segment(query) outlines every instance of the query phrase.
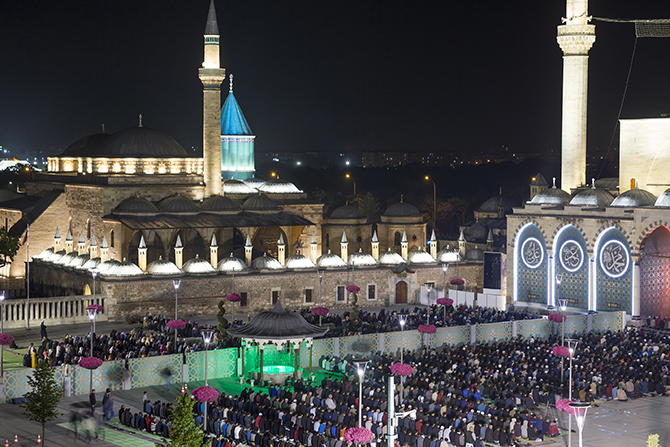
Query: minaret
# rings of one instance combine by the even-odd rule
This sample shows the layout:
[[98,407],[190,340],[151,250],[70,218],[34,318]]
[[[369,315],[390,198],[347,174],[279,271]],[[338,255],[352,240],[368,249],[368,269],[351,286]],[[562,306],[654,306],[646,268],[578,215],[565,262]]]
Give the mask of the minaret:
[[401,241],[401,255],[403,259],[407,260],[408,258],[408,239],[406,233],[406,231],[403,231],[403,233]]
[[54,253],[55,253],[61,250],[61,236],[59,230],[59,229],[57,226],[56,231],[54,237]]
[[225,70],[220,67],[219,33],[214,2],[211,0],[207,20],[204,36],[204,61],[202,66],[199,70],[199,77],[203,85],[203,145],[205,197],[222,193],[221,172],[221,145],[220,128],[221,124],[220,105],[220,86],[225,76]]
[[179,268],[181,269],[183,265],[183,245],[180,236],[181,235],[177,235],[177,239],[176,240],[174,249],[175,253],[175,265]]
[[341,246],[341,252],[340,257],[346,262],[347,262],[348,256],[348,241],[346,236],[346,232],[343,232],[343,233],[340,246]]
[[430,243],[429,241],[430,248],[430,252],[431,256],[435,259],[437,259],[437,241],[434,229],[431,234]]
[[97,246],[97,242],[94,234],[92,234],[91,237],[91,241],[89,247],[89,255],[90,259],[93,259],[97,257],[97,251],[98,247]]
[[146,271],[147,263],[147,247],[143,236],[142,234],[141,239],[138,248],[138,264],[139,268],[143,271]]
[[215,270],[218,266],[218,246],[215,234],[213,234],[210,246],[210,263]]
[[277,247],[278,249],[278,259],[279,263],[283,265],[285,264],[286,252],[286,245],[282,234],[280,232],[280,238],[279,238]]
[[372,254],[372,255],[377,261],[379,258],[379,242],[376,229],[374,230],[371,242]]
[[558,33],[557,40],[563,53],[562,141],[561,146],[562,155],[561,168],[561,188],[569,193],[572,188],[585,184],[586,168],[587,114],[588,60],[588,53],[595,40],[595,26],[587,23],[592,19],[588,15],[588,0],[566,0],[566,17],[562,20],[566,24],[558,26]]

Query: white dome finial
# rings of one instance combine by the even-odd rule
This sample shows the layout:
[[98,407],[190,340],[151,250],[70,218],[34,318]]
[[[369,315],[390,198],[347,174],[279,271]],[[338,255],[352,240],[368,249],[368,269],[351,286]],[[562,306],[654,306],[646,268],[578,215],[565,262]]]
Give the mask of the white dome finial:
[[137,127],[143,127],[142,120],[142,114],[139,114],[139,126]]

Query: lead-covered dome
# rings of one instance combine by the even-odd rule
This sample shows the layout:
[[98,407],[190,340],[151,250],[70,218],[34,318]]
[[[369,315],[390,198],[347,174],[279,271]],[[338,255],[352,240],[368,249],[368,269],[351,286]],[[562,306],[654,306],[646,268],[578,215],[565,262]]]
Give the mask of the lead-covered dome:
[[419,217],[422,215],[417,208],[412,205],[408,203],[403,202],[399,202],[389,207],[383,214],[383,216],[390,217]]
[[233,179],[223,181],[223,188],[224,194],[252,194],[256,192],[256,190],[242,181]]
[[181,145],[169,135],[159,131],[145,127],[133,127],[114,133],[106,138],[98,137],[103,139],[99,144],[87,150],[86,156],[93,157],[122,158],[184,158],[189,156]]
[[88,254],[83,254],[76,257],[66,265],[69,267],[78,268],[82,266],[90,259],[90,255]]
[[393,251],[392,252],[389,247],[388,251],[381,253],[379,257],[379,264],[384,265],[397,265],[401,264],[405,262],[401,255]]
[[258,257],[252,261],[252,268],[256,270],[280,270],[284,268],[279,261],[265,253],[264,252],[263,256]]
[[239,272],[243,271],[248,270],[248,267],[244,261],[238,258],[233,256],[232,254],[228,257],[223,259],[219,262],[217,267],[219,271],[226,272]]
[[348,260],[349,265],[358,266],[372,266],[377,265],[377,261],[369,254],[363,252],[360,249],[359,252],[356,252],[349,255]]
[[230,212],[239,211],[238,206],[230,198],[218,195],[212,195],[203,201],[199,206],[201,210],[208,212]]
[[49,257],[54,254],[54,249],[52,248],[48,248],[39,254],[35,256],[33,256],[33,259],[39,259],[48,260]]
[[458,262],[463,260],[460,254],[456,249],[451,249],[446,247],[438,252],[437,257],[437,262],[443,263]]
[[659,195],[659,196],[655,202],[655,206],[657,207],[670,208],[670,188],[669,188]]
[[413,264],[428,264],[436,262],[434,258],[428,253],[422,250],[416,250],[411,252],[408,256],[408,261]]
[[53,263],[57,263],[63,256],[67,255],[67,253],[65,249],[63,249],[50,255],[48,259],[44,259],[47,261]]
[[116,215],[150,216],[152,216],[159,212],[159,209],[151,202],[141,197],[133,196],[122,201],[112,212]]
[[312,269],[316,267],[316,266],[310,259],[305,256],[301,254],[297,254],[291,256],[286,259],[286,269]]
[[96,257],[96,258],[89,259],[86,263],[79,267],[79,269],[84,270],[89,270],[89,271],[94,269],[101,263],[101,259],[100,257]]
[[249,186],[257,190],[260,186],[267,182],[266,181],[259,178],[253,177],[251,178],[243,179],[242,181]]
[[77,251],[73,251],[61,257],[59,260],[55,261],[55,264],[62,265],[66,266],[71,262],[78,256],[78,252]]
[[484,252],[480,249],[474,248],[469,250],[468,250],[465,255],[465,260],[474,261],[483,261],[484,257]]
[[615,198],[612,202],[610,206],[615,207],[629,207],[627,208],[654,206],[657,199],[653,194],[643,189],[636,188],[624,192]]
[[100,274],[104,274],[113,267],[120,264],[120,262],[116,260],[112,259],[111,259],[104,262],[98,264],[98,265],[92,270],[97,272]]
[[558,188],[554,187],[546,189],[536,194],[530,202],[527,202],[536,205],[550,205],[554,206],[559,205],[566,205],[570,202],[571,198],[570,194],[561,189]]
[[183,272],[191,274],[204,274],[215,273],[216,271],[212,266],[210,262],[200,257],[196,253],[196,257],[185,262],[182,267]]
[[100,272],[101,275],[107,276],[118,277],[122,277],[143,276],[144,272],[136,265],[130,262],[125,261],[119,262],[117,260],[116,264],[112,266],[104,272]]
[[292,183],[287,181],[278,179],[274,179],[266,182],[258,186],[258,191],[269,194],[295,194],[304,192],[299,189]]
[[606,191],[601,189],[591,188],[582,191],[573,197],[569,203],[570,206],[593,207],[605,207],[610,205],[614,199],[612,195]]
[[346,263],[341,257],[337,255],[332,253],[329,249],[327,254],[322,254],[319,258],[318,257],[316,262],[319,267],[327,268],[330,267],[332,268],[339,267],[346,267]]
[[178,195],[176,196],[171,196],[163,199],[156,205],[161,212],[172,214],[197,214],[200,210],[196,204],[184,196]]
[[242,210],[249,211],[274,211],[279,209],[278,205],[271,199],[264,195],[259,193],[248,198],[241,206]]
[[358,208],[350,205],[346,205],[339,207],[332,212],[328,219],[357,219],[365,217]]
[[84,137],[76,141],[63,151],[60,157],[87,157],[92,155],[100,144],[111,135],[104,133],[100,133]]
[[513,201],[501,195],[497,195],[485,201],[477,211],[479,213],[499,213],[500,208],[504,209],[503,210],[504,214],[508,214],[512,212],[512,209],[514,205]]
[[148,264],[147,269],[147,273],[152,275],[161,276],[177,275],[183,272],[172,262],[168,260],[164,260],[161,256],[159,259],[152,262]]

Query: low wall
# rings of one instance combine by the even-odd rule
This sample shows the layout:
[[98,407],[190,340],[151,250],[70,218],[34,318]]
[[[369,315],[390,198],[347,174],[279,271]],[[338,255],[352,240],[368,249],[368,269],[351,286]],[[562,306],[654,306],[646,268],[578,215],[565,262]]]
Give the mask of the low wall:
[[[29,319],[30,327],[38,327],[43,320],[47,326],[54,325],[60,325],[86,323],[90,321],[85,308],[91,304],[106,305],[106,296],[97,295],[94,300],[92,295],[79,296],[50,298],[13,299],[6,299],[3,304],[2,317],[5,329],[23,328],[27,326]],[[96,321],[107,321],[107,315],[104,311],[96,316]]]

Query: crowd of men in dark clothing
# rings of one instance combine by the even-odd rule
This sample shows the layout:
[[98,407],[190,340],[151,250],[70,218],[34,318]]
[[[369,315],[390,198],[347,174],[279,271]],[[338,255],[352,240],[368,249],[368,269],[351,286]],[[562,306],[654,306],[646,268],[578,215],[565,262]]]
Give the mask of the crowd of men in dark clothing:
[[[525,440],[538,440],[557,435],[567,416],[554,408],[557,400],[567,397],[569,377],[568,364],[552,354],[552,348],[560,343],[560,337],[552,336],[549,340],[517,339],[507,342],[426,349],[404,353],[404,361],[415,366],[415,372],[396,388],[394,400],[397,411],[416,410],[416,417],[407,416],[398,420],[397,445],[401,447],[480,447],[484,445],[514,446]],[[348,447],[343,430],[358,424],[358,378],[350,358],[336,362],[340,369],[318,383],[296,380],[292,387],[246,388],[238,395],[221,393],[217,401],[208,406],[207,430],[212,447],[248,446],[263,447]],[[623,400],[611,392],[615,389],[631,390],[626,398],[665,396],[669,373],[670,338],[667,334],[642,329],[582,335],[573,357],[573,396],[585,402],[597,398]],[[371,447],[386,443],[388,417],[387,380],[391,365],[399,360],[397,353],[389,354],[377,353],[370,356],[363,387],[363,425],[375,434]],[[119,411],[119,418],[125,424],[166,436],[169,432],[170,404],[156,402],[145,406],[145,412]],[[203,424],[203,404],[193,402],[194,425]]]

